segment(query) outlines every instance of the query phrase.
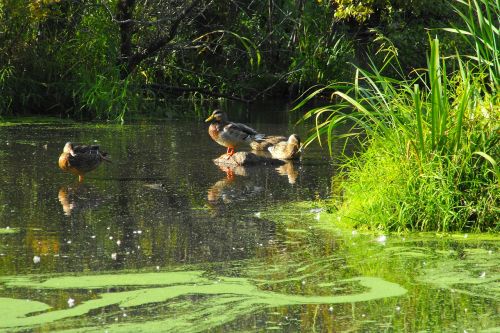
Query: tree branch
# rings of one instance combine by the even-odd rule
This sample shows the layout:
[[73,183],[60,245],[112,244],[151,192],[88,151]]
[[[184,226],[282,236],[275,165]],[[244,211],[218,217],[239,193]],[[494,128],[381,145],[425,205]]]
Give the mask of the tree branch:
[[173,20],[167,35],[161,38],[154,41],[146,47],[144,51],[139,53],[136,53],[129,58],[126,69],[127,73],[131,73],[139,63],[153,55],[172,41],[175,37],[180,24],[190,13],[202,0],[193,0],[189,6],[185,8],[179,16],[174,20]]
[[166,90],[166,91],[182,93],[187,92],[197,92],[211,96],[225,98],[231,100],[243,102],[248,103],[254,102],[256,99],[248,99],[243,97],[239,97],[232,95],[215,92],[206,89],[194,87],[181,87],[159,84],[149,84],[144,86],[147,88],[152,88],[158,90]]

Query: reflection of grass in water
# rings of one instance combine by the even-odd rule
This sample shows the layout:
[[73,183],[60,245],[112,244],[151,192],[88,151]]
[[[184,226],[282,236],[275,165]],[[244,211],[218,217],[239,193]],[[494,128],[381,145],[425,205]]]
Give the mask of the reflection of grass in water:
[[20,232],[18,228],[0,228],[0,235],[8,234],[12,234]]
[[[139,329],[145,331],[174,330],[199,331],[231,321],[242,315],[264,308],[308,304],[329,304],[361,302],[405,294],[406,290],[397,285],[378,278],[368,278],[362,277],[338,281],[341,285],[350,284],[358,285],[364,291],[338,296],[295,295],[264,291],[258,288],[247,278],[227,278],[211,279],[204,277],[201,271],[184,271],[135,274],[109,274],[85,276],[66,276],[47,278],[39,276],[5,277],[1,279],[7,289],[16,288],[66,290],[91,289],[99,294],[99,298],[86,300],[71,308],[50,311],[28,316],[29,313],[48,310],[49,306],[41,302],[6,298],[0,298],[0,328],[32,327],[60,320],[82,316],[95,309],[107,308],[115,304],[127,311],[138,311],[139,319],[131,316],[129,322],[110,325],[113,331],[127,331]],[[160,304],[169,304],[168,318],[148,318],[148,313],[160,314],[151,311]],[[117,288],[126,287],[133,290],[108,292],[109,287]]]
[[442,260],[436,261],[422,270],[419,280],[425,283],[433,285],[439,288],[445,288],[460,293],[499,300],[500,298],[500,257],[497,252],[484,249],[465,249],[461,255],[459,260]]
[[[278,221],[286,226],[285,230],[292,229],[291,233],[285,232],[285,246],[297,239],[301,238],[302,248],[298,251],[280,251],[289,255],[285,258],[294,262],[301,262],[305,271],[312,272],[307,267],[326,254],[333,253],[338,258],[345,258],[342,267],[334,266],[331,270],[342,271],[344,275],[375,276],[398,284],[408,289],[408,294],[401,298],[395,299],[392,307],[387,305],[364,308],[371,318],[378,318],[379,322],[388,317],[388,323],[394,331],[436,331],[473,330],[477,330],[494,327],[499,318],[497,301],[500,289],[498,283],[500,276],[498,249],[499,235],[489,234],[447,234],[423,233],[386,234],[386,241],[377,241],[379,235],[371,232],[353,231],[351,225],[324,210],[313,210],[314,206],[301,204],[294,207],[290,205],[285,209],[276,208],[262,213],[262,217]],[[324,247],[323,253],[311,253],[315,248],[323,246],[307,235],[315,231],[324,239],[336,246]],[[393,311],[397,304],[401,315]],[[294,231],[301,228],[305,232],[299,233]],[[285,259],[284,253],[276,261]],[[327,271],[320,274],[327,277]],[[297,254],[302,258],[292,258]],[[366,306],[360,303],[359,308]]]

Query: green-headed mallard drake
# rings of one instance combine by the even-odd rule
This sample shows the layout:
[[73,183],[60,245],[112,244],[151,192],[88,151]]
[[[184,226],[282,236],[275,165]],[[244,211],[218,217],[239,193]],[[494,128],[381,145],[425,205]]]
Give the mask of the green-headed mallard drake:
[[84,174],[93,170],[104,160],[110,162],[112,161],[107,157],[107,153],[100,151],[98,145],[86,146],[74,146],[71,142],[67,142],[64,147],[58,163],[60,168],[64,171],[70,172],[79,177],[79,182],[83,182],[84,178]]
[[262,140],[256,141],[254,141],[250,143],[250,147],[255,151],[265,151],[267,152],[269,147],[273,146],[281,142],[285,142],[287,141],[287,137],[283,136],[265,136]]
[[286,160],[293,159],[297,158],[300,152],[300,145],[301,145],[299,136],[295,134],[291,134],[287,141],[282,141],[272,146],[268,147],[268,150],[271,154],[273,158]]
[[211,116],[206,119],[205,122],[214,120],[210,125],[208,131],[209,134],[213,140],[223,146],[227,147],[227,153],[228,157],[232,156],[235,152],[235,148],[243,144],[249,144],[255,141],[263,140],[264,134],[260,134],[252,128],[240,123],[229,122],[226,113],[219,110],[214,110]]

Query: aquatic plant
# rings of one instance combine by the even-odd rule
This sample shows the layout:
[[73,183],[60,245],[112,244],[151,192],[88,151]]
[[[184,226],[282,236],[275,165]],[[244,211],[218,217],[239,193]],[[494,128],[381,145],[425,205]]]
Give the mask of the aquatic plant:
[[[314,118],[316,122],[315,132],[307,142],[326,136],[330,151],[335,138],[334,131],[339,124],[353,123],[353,131],[347,136],[355,136],[362,141],[363,152],[349,160],[345,166],[349,180],[342,185],[343,194],[336,204],[339,214],[352,220],[355,225],[394,230],[498,230],[500,192],[498,185],[500,174],[498,164],[500,133],[498,98],[496,86],[486,84],[485,77],[493,75],[492,81],[497,82],[499,74],[456,54],[454,62],[441,56],[439,38],[431,39],[427,69],[413,73],[413,78],[394,78],[383,75],[385,68],[400,68],[396,51],[391,44],[382,50],[386,55],[384,64],[378,68],[372,61],[369,71],[356,66],[356,79],[344,89],[339,85],[334,85],[315,91],[296,106],[301,107],[318,94],[330,90],[339,103],[314,109],[305,114],[303,120]],[[449,71],[450,64],[455,67]]]

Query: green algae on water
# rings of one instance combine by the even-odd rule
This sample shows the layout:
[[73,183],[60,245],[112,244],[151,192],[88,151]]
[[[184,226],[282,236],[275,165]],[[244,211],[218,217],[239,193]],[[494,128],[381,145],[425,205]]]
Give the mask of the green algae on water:
[[[330,283],[330,284],[357,283],[363,291],[350,294],[325,296],[309,295],[295,295],[261,290],[250,280],[245,278],[223,277],[212,279],[205,277],[202,271],[181,271],[174,272],[111,274],[80,276],[65,276],[46,278],[42,276],[4,277],[0,280],[6,288],[14,288],[64,290],[71,294],[71,290],[94,290],[100,297],[85,300],[73,307],[52,309],[48,304],[36,301],[7,298],[0,298],[0,313],[3,319],[0,323],[0,328],[22,329],[84,315],[91,311],[116,305],[124,309],[133,309],[139,307],[150,308],[162,303],[173,304],[186,310],[177,314],[176,319],[169,318],[138,323],[119,324],[110,326],[119,331],[136,330],[154,330],[159,327],[177,329],[189,327],[196,330],[206,328],[212,325],[228,322],[244,314],[248,314],[260,308],[312,304],[332,304],[362,302],[406,294],[406,290],[397,284],[374,277],[358,277]],[[196,318],[202,316],[208,319],[200,324],[198,328],[190,326]],[[130,290],[113,292],[108,289],[112,287],[121,290],[125,288]],[[186,301],[192,296],[196,296],[200,301]]]

